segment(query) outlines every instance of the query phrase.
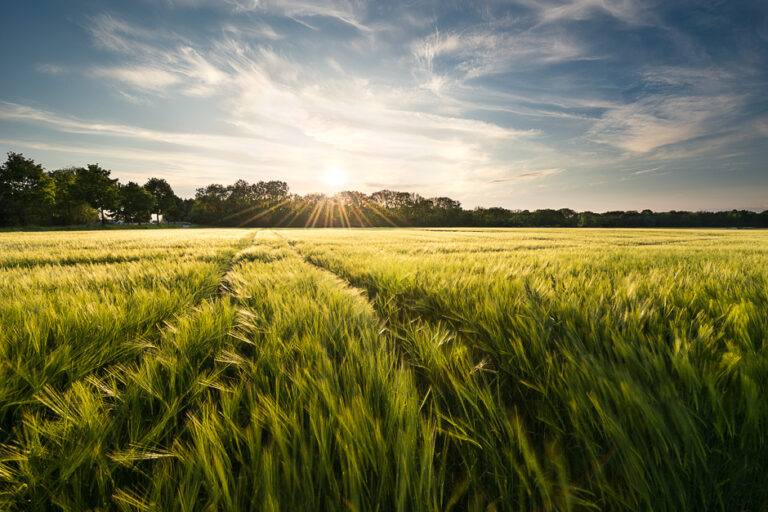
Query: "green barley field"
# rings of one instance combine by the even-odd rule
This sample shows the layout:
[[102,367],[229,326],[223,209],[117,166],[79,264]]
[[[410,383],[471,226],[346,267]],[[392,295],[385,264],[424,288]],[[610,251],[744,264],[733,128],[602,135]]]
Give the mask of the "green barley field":
[[189,229],[132,231],[0,233],[0,510],[153,510],[552,511],[557,510],[766,511],[768,503],[768,232],[681,230],[340,230]]

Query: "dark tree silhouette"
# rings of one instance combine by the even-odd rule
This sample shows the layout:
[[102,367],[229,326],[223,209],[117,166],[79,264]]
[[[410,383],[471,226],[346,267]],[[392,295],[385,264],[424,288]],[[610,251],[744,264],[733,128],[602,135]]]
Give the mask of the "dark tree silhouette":
[[168,182],[164,179],[152,177],[148,180],[144,187],[147,191],[151,193],[155,201],[154,212],[157,217],[157,223],[160,224],[160,215],[167,216],[167,213],[177,206],[177,198]]
[[0,225],[23,225],[44,223],[50,215],[54,204],[55,190],[54,180],[47,174],[40,165],[18,153],[8,152],[6,161],[0,168]]
[[97,164],[90,164],[85,168],[78,168],[76,171],[76,182],[74,186],[73,193],[75,198],[85,201],[92,207],[99,211],[102,225],[105,225],[105,212],[113,212],[118,205],[119,193],[117,184],[118,180],[110,177],[111,171],[102,168]]
[[68,168],[51,172],[50,175],[53,179],[55,184],[55,196],[53,217],[56,224],[65,225],[86,224],[94,220],[98,219],[98,212],[85,201],[77,196],[77,168]]
[[119,207],[116,214],[117,218],[126,222],[138,222],[136,223],[148,222],[155,207],[155,199],[151,193],[141,186],[134,182],[129,182],[125,185],[119,186]]

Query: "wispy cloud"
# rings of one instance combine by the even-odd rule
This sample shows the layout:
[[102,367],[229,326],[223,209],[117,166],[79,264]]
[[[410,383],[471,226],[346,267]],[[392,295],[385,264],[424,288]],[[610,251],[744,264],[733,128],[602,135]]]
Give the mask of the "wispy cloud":
[[525,2],[537,10],[539,23],[543,24],[564,21],[580,21],[589,19],[598,14],[607,14],[625,23],[632,25],[648,24],[651,20],[657,21],[647,2],[635,0],[573,0],[562,2],[557,1]]
[[151,92],[162,95],[173,90],[189,96],[206,96],[216,93],[216,87],[224,82],[226,74],[214,66],[194,48],[194,43],[172,32],[141,28],[107,15],[95,17],[89,27],[95,43],[103,49],[124,56],[125,61],[118,65],[106,67],[99,66],[89,69],[89,75],[109,79],[127,86],[129,90]]
[[[646,153],[661,147],[686,141],[699,137],[715,135],[728,128],[735,118],[739,117],[749,98],[732,76],[724,70],[696,71],[678,68],[657,68],[646,71],[642,76],[642,83],[647,90],[653,91],[632,102],[609,109],[594,125],[589,132],[589,137],[593,140],[635,153]],[[659,86],[666,87],[657,92]]]
[[563,173],[565,170],[556,168],[554,169],[548,169],[526,172],[507,178],[503,178],[491,180],[489,183],[518,182],[520,181],[531,180]]
[[167,0],[173,5],[180,7],[221,6],[229,9],[236,14],[250,12],[261,12],[275,14],[291,18],[307,18],[318,17],[335,19],[363,31],[371,30],[360,21],[360,14],[365,8],[365,4],[361,2],[355,2],[343,0],[207,0]]
[[165,91],[170,86],[176,84],[180,81],[178,76],[165,70],[148,66],[139,66],[129,67],[114,67],[110,68],[100,67],[91,68],[90,72],[94,77],[102,79],[104,78],[119,81],[136,89],[159,92]]
[[267,11],[276,12],[289,17],[299,18],[308,17],[324,17],[336,19],[366,33],[371,29],[361,21],[359,13],[363,9],[364,4],[357,2],[330,0],[267,0],[259,2],[257,6],[251,8],[260,8]]
[[412,43],[411,51],[418,68],[427,74],[427,81],[434,80],[442,74],[466,80],[486,75],[506,72],[520,66],[528,67],[545,65],[577,59],[591,58],[583,46],[567,35],[527,31],[526,27],[504,26],[497,22],[480,24],[464,30],[444,32],[436,30],[431,34]]

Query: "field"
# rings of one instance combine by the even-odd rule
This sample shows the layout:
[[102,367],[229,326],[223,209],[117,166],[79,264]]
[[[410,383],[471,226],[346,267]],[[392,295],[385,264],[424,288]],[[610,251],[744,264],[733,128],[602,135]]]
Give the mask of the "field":
[[656,510],[766,510],[768,506],[768,232],[681,230],[196,230],[0,233],[0,509],[15,510]]

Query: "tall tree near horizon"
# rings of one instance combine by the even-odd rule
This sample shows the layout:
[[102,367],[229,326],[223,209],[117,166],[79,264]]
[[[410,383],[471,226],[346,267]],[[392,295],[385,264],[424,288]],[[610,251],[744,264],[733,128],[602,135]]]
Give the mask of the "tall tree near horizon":
[[155,208],[155,199],[152,194],[143,187],[134,182],[129,182],[125,185],[119,185],[119,206],[115,215],[123,221],[140,223],[150,221],[152,212]]
[[173,207],[163,214],[164,219],[168,221],[180,221],[189,220],[190,211],[195,201],[193,198],[183,199],[175,195]]
[[284,181],[273,180],[265,182],[261,181],[254,185],[261,201],[265,201],[269,204],[273,204],[285,200],[289,194],[289,185]]
[[85,201],[100,212],[100,216],[102,227],[105,223],[105,211],[114,212],[118,205],[118,197],[119,193],[118,184],[118,180],[110,177],[111,171],[102,168],[97,164],[90,164],[85,168],[78,168],[76,171],[76,184],[74,188],[74,196]]
[[229,194],[226,187],[220,184],[211,184],[207,186],[199,188],[196,191],[194,202],[191,208],[190,215],[191,220],[196,223],[214,225],[219,223],[222,218],[226,216],[225,201]]
[[61,225],[84,224],[89,223],[98,218],[98,214],[93,207],[77,195],[77,174],[78,168],[74,167],[49,171],[49,175],[53,180],[55,184],[55,197],[53,210],[53,218],[56,223]]
[[178,199],[169,183],[165,179],[152,177],[145,183],[144,188],[153,196],[155,201],[154,212],[157,217],[157,223],[160,224],[160,215],[162,214],[164,218],[170,210],[176,207]]
[[170,184],[162,178],[149,178],[143,187],[155,198],[155,203],[154,214],[157,215],[157,223],[160,224],[160,214],[162,214],[164,219],[169,211],[176,207],[177,199]]
[[0,168],[0,225],[12,225],[16,224],[27,225],[31,223],[44,223],[50,219],[55,197],[55,184],[53,179],[44,171],[43,167],[19,153],[9,152],[7,160]]

